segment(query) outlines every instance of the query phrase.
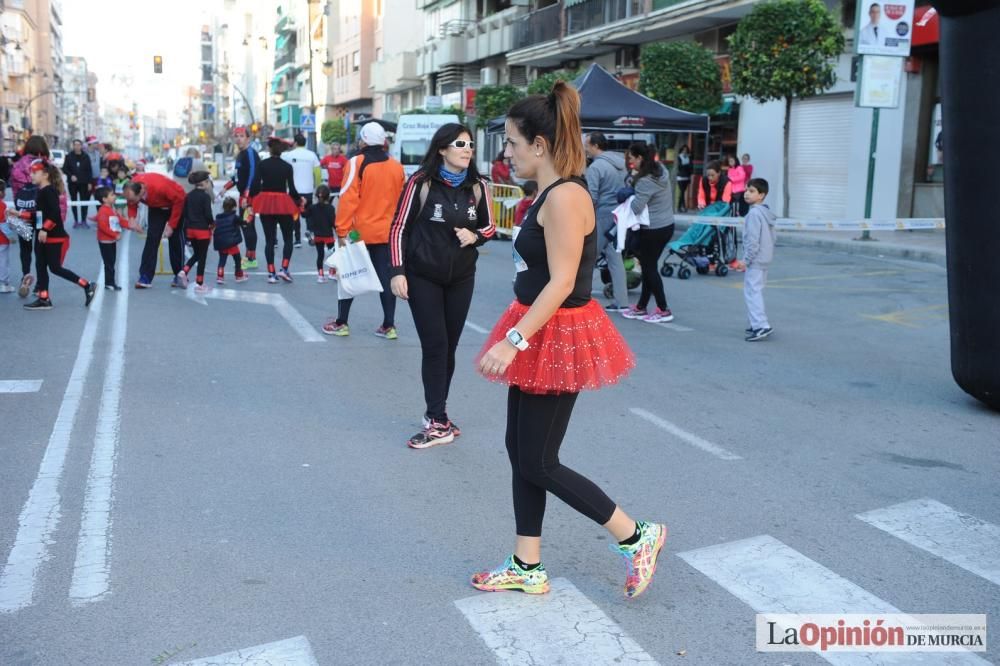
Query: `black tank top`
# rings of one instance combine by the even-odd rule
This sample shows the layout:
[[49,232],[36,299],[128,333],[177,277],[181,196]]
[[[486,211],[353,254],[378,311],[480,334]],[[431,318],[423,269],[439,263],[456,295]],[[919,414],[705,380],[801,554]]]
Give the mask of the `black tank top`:
[[[575,177],[568,179],[560,179],[544,190],[535,200],[525,216],[513,248],[528,267],[517,272],[514,289],[517,300],[523,305],[530,306],[551,279],[548,266],[544,230],[537,222],[537,213],[542,206],[549,192],[556,186],[566,182],[573,182],[586,189],[586,183],[582,178]],[[591,299],[593,272],[597,255],[597,227],[595,222],[595,229],[585,236],[583,248],[574,288],[561,307],[566,308],[584,307]]]

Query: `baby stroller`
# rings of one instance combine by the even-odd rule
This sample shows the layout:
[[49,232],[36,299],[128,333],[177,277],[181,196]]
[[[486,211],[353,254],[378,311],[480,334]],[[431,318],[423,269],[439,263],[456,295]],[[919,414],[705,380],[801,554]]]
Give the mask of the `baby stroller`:
[[[668,244],[668,255],[659,271],[663,277],[671,277],[676,270],[678,279],[688,279],[691,275],[691,266],[701,275],[709,274],[713,263],[716,276],[725,277],[730,272],[726,262],[736,251],[730,235],[726,235],[724,227],[705,224],[692,224],[679,239]],[[730,212],[730,203],[718,202],[705,208],[699,215],[713,217],[721,217],[728,216]],[[673,257],[678,259],[671,263]]]
[[[633,290],[637,288],[641,285],[641,274],[638,260],[630,251],[623,251],[623,262],[625,267],[627,290]],[[598,258],[596,265],[600,272],[601,281],[603,285],[603,291],[604,297],[609,299],[613,298],[613,289],[610,271],[608,267],[607,260],[603,252]]]

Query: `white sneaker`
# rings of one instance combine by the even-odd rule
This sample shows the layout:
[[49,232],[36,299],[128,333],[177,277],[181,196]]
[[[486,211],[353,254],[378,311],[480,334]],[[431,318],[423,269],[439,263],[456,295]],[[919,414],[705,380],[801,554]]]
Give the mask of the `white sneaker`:
[[15,290],[15,288],[8,284],[2,284],[0,287],[0,294],[4,294],[13,293]]
[[179,282],[182,288],[187,288],[189,283],[188,274],[183,271],[177,273],[176,278]]
[[658,308],[653,311],[644,317],[642,317],[642,320],[649,323],[665,323],[673,321],[674,317],[669,309],[662,310]]
[[326,277],[322,275],[319,275],[317,279],[317,283],[322,284],[327,283],[328,281]]

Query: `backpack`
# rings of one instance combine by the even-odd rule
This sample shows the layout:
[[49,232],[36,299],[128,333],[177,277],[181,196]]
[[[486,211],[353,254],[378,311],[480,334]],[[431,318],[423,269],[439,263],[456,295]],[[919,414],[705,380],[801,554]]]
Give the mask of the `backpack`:
[[191,172],[193,168],[193,158],[189,157],[182,157],[176,161],[173,170],[173,175],[178,178],[186,178]]

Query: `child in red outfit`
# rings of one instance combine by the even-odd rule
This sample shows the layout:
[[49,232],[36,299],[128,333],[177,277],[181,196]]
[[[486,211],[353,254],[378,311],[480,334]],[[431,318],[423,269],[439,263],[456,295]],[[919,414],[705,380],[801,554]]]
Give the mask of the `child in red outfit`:
[[121,237],[123,229],[129,229],[128,225],[122,226],[123,217],[115,210],[114,205],[117,196],[111,188],[99,187],[95,192],[95,196],[101,204],[96,216],[97,226],[97,237],[104,266],[105,278],[104,285],[106,290],[121,291],[121,287],[116,283],[116,272],[117,242]]
[[520,200],[516,206],[514,216],[514,227],[520,227],[528,210],[533,203],[537,192],[537,182],[530,180],[525,182],[522,186],[525,197]]
[[[0,229],[0,294],[13,293],[14,289],[9,283],[9,254],[10,240],[4,232]],[[7,207],[3,200],[6,189],[6,183],[0,179],[0,225],[6,220]]]

